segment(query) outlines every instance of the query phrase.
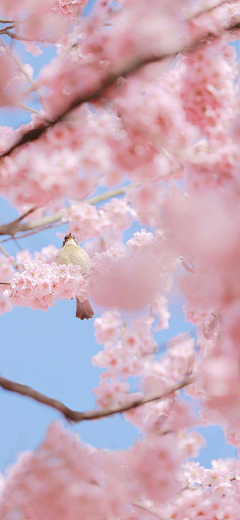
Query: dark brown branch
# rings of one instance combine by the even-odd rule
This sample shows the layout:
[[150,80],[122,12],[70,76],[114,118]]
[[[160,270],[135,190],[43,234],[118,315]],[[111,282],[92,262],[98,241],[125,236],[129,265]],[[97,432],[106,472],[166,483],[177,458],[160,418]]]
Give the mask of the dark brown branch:
[[10,282],[0,281],[0,285],[11,285],[11,283]]
[[163,393],[157,393],[147,394],[140,398],[138,398],[129,403],[121,405],[114,405],[104,409],[96,410],[90,410],[85,412],[75,411],[69,408],[59,401],[48,397],[25,385],[0,377],[0,387],[6,390],[22,395],[27,396],[36,401],[57,410],[65,416],[67,420],[78,423],[83,421],[99,419],[113,415],[117,413],[122,413],[143,405],[154,401],[167,399],[169,397],[175,392],[194,382],[191,377],[187,377],[181,382],[169,388]]

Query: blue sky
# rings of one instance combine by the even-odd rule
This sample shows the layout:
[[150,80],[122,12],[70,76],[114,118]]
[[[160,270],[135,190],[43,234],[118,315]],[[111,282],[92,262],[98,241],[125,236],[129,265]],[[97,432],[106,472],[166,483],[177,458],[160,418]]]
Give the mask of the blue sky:
[[[91,357],[101,348],[96,343],[94,337],[93,320],[81,322],[75,318],[75,301],[60,301],[46,313],[25,308],[17,308],[1,317],[0,371],[2,376],[28,385],[50,396],[61,400],[67,405],[78,410],[85,410],[94,407],[94,396],[90,390],[98,384],[99,370],[91,365]],[[19,452],[35,448],[43,439],[47,426],[55,419],[63,420],[57,412],[28,399],[0,390],[0,402],[2,422],[0,430],[0,471],[4,471],[8,465],[15,461]],[[71,426],[66,423],[67,427],[78,433],[83,441],[101,447],[111,449],[121,449],[131,445],[138,434],[137,430],[120,416]],[[208,467],[212,458],[236,456],[235,448],[226,445],[222,431],[218,426],[200,430],[206,436],[207,445],[201,452],[199,460]],[[162,344],[174,335],[188,330],[193,331],[193,325],[185,323],[180,303],[171,302],[170,307],[171,312],[170,329],[156,334],[157,343]],[[33,252],[50,243],[60,247],[61,243],[52,229],[32,236],[21,241],[21,246]],[[24,63],[34,64],[36,76],[43,63],[48,62],[54,55],[53,49],[47,49],[44,54],[36,58],[25,52],[21,44],[17,45],[18,52]],[[24,112],[0,110],[0,124],[17,127],[30,119]],[[0,198],[0,224],[7,222],[16,217],[16,212],[4,200]],[[17,250],[14,242],[9,242],[4,245],[11,254],[16,254]],[[130,233],[134,232],[137,227],[133,227]]]

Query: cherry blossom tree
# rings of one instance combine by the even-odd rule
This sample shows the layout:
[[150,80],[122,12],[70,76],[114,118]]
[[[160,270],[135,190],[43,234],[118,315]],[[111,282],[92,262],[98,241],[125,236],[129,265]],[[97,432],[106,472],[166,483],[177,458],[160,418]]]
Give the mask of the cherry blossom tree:
[[[92,359],[92,364],[102,369],[98,387],[93,388],[97,407],[86,411],[73,410],[61,402],[20,383],[0,377],[0,386],[58,410],[60,420],[51,424],[41,445],[33,452],[23,453],[1,479],[0,520],[150,520],[155,517],[164,520],[240,520],[240,463],[234,459],[213,461],[211,470],[190,459],[197,458],[204,441],[197,431],[199,425],[220,424],[228,442],[240,448],[240,204],[240,104],[236,44],[240,28],[240,0],[200,0],[96,0],[89,16],[82,14],[88,0],[1,0],[0,83],[0,105],[29,112],[29,122],[17,128],[0,127],[0,195],[18,211],[19,217],[0,226],[0,263],[1,313],[10,312],[16,306],[47,311],[58,299],[87,298],[102,312],[92,319],[99,351]],[[139,438],[131,448],[120,451],[104,451],[82,443],[66,428],[64,423],[98,420],[119,413],[139,429]],[[59,237],[59,249],[65,233],[73,233],[91,257],[91,268],[84,274],[78,265],[56,265],[58,249],[51,243],[33,255],[22,249],[13,257],[7,252],[8,241],[28,237],[47,229]],[[161,351],[154,334],[169,327],[168,292],[179,286],[184,296],[185,319],[196,327],[196,339],[180,331]],[[56,49],[56,56],[43,67],[35,80],[31,66],[19,60],[19,44],[35,57],[50,47]],[[137,221],[139,230],[126,242],[123,234]],[[37,97],[39,110],[32,108],[33,96]]]

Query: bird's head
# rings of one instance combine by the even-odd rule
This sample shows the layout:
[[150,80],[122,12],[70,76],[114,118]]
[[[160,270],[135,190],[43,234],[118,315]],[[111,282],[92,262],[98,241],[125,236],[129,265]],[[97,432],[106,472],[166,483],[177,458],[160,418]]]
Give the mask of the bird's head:
[[71,245],[69,244],[74,245],[78,245],[78,243],[76,237],[70,233],[64,237],[64,239],[62,247],[64,247],[66,244]]

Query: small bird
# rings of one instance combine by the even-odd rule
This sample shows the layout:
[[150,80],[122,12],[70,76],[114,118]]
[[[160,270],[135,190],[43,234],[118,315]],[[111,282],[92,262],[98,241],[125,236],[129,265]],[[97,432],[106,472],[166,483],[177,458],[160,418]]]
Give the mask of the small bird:
[[[81,266],[83,274],[90,268],[90,259],[87,252],[82,248],[78,244],[75,236],[70,233],[65,236],[61,250],[58,253],[56,257],[56,263],[59,264],[69,265],[67,264],[77,265]],[[85,300],[82,304],[78,298],[76,298],[77,305],[76,312],[76,317],[82,320],[92,318],[94,312],[88,300]]]

